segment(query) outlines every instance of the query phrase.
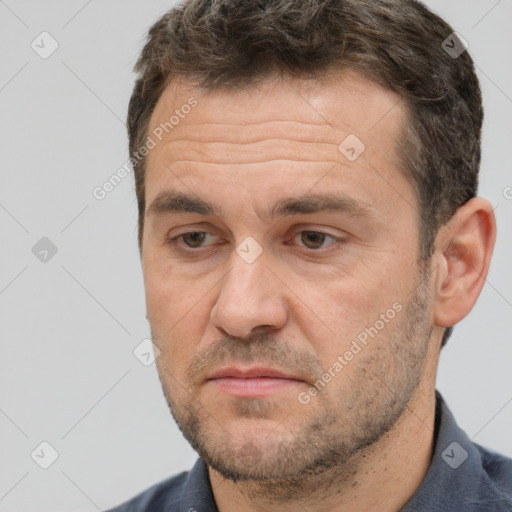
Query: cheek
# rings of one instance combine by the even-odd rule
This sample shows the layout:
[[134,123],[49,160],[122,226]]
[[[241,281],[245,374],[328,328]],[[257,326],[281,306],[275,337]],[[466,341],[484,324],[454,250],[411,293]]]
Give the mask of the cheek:
[[149,320],[152,326],[165,326],[170,327],[178,322],[180,317],[184,316],[190,307],[189,303],[193,299],[194,289],[180,271],[179,267],[171,265],[168,258],[165,258],[163,251],[155,249],[144,254],[143,268],[146,302]]
[[[385,280],[376,278],[373,274],[365,276],[364,272],[349,275],[345,273],[321,282],[301,282],[297,280],[289,286],[295,293],[290,310],[291,320],[317,354],[323,367],[329,367],[337,358],[351,348],[352,342],[360,337],[364,340],[365,332],[379,322],[377,327],[381,327],[380,315],[386,313],[401,296],[398,291],[388,286]],[[387,331],[388,322],[379,332]]]
[[192,280],[183,276],[177,269],[173,270],[168,267],[163,270],[163,266],[148,262],[144,266],[144,276],[147,314],[155,344],[160,348],[160,355],[163,359],[162,363],[172,372],[182,374],[202,337],[203,332],[210,317],[210,293],[215,293],[211,288],[215,281],[208,285],[209,280]]

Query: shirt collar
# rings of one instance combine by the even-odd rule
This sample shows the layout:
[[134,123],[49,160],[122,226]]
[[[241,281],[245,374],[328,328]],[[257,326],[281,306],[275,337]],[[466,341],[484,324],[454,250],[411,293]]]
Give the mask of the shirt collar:
[[199,458],[190,471],[187,477],[182,493],[178,510],[180,512],[218,512],[215,502],[210,480],[207,466],[203,460]]
[[494,486],[482,466],[482,458],[478,448],[458,425],[454,417],[439,392],[436,390],[436,426],[434,438],[435,443],[431,463],[425,477],[415,493],[401,510],[401,512],[419,512],[443,510],[450,511],[463,510],[467,512],[487,509],[481,508],[500,498],[493,493]]

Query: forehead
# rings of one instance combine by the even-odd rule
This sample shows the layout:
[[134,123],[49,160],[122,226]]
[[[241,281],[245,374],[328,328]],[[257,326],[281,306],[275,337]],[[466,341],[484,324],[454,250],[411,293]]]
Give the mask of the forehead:
[[157,143],[147,156],[146,175],[146,205],[163,189],[177,183],[182,189],[184,184],[180,177],[201,176],[213,186],[217,183],[224,189],[245,186],[245,194],[267,191],[277,184],[287,184],[300,194],[301,183],[312,183],[335,165],[338,172],[332,172],[320,183],[331,190],[340,174],[353,190],[357,188],[361,198],[368,198],[366,187],[402,188],[408,183],[397,172],[396,145],[403,123],[405,106],[400,96],[373,83],[357,72],[344,71],[330,74],[323,80],[275,79],[243,90],[223,89],[201,91],[188,82],[177,80],[171,83],[162,94],[151,117],[148,133]]
[[390,135],[401,127],[405,106],[398,94],[372,82],[360,73],[353,70],[332,71],[321,79],[313,80],[276,77],[264,82],[238,90],[231,88],[221,88],[205,91],[196,88],[193,84],[182,79],[174,79],[162,93],[154,109],[149,126],[149,132],[168,122],[172,114],[179,115],[179,111],[193,98],[198,101],[198,108],[194,108],[176,123],[168,134],[170,140],[183,126],[199,122],[216,124],[232,122],[243,126],[246,122],[253,131],[257,129],[256,123],[263,123],[269,119],[322,126],[331,130],[348,131],[379,139],[384,132]]

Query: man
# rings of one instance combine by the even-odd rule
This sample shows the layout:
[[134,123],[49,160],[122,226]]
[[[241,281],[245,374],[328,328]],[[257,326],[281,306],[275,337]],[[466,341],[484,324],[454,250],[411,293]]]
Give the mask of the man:
[[128,123],[139,210],[139,241],[146,289],[147,315],[158,351],[157,366],[163,390],[177,424],[200,458],[191,471],[160,482],[114,511],[422,511],[512,511],[512,460],[474,444],[458,426],[434,384],[440,351],[455,325],[471,311],[486,279],[496,232],[492,204],[476,196],[482,119],[481,94],[470,55],[451,27],[419,2],[408,0],[252,0],[189,0],[167,13],[152,28],[135,70],[140,73],[130,102]]

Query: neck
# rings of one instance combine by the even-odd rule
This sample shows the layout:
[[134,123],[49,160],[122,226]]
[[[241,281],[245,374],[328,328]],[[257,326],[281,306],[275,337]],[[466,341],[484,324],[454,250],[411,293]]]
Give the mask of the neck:
[[279,510],[284,512],[302,510],[321,512],[325,511],[336,512],[368,511],[391,512],[401,509],[419,487],[427,471],[431,461],[434,439],[435,397],[433,382],[429,379],[428,386],[423,382],[392,430],[372,445],[357,453],[348,461],[321,473],[302,475],[292,480],[276,480],[265,482],[234,482],[223,477],[213,469],[209,468],[210,479],[219,512],[229,512],[241,510],[252,512],[267,511],[278,506]]

